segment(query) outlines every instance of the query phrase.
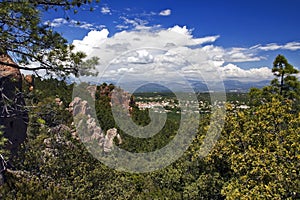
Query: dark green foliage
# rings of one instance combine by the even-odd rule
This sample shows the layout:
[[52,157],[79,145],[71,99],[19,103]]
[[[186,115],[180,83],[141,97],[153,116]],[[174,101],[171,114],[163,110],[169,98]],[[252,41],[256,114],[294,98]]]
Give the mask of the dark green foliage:
[[[108,85],[104,83],[98,87],[96,94],[96,98],[95,107],[100,126],[105,131],[113,127],[117,127],[125,143],[121,145],[121,148],[131,152],[138,152],[136,153],[153,151],[161,148],[167,144],[172,138],[175,134],[179,127],[180,118],[180,114],[176,114],[172,113],[168,114],[168,119],[165,125],[162,130],[153,137],[149,139],[145,139],[135,138],[126,134],[121,130],[118,127],[115,122],[110,104],[111,100],[109,96],[111,91],[115,88],[112,84]],[[149,112],[148,110],[139,110],[137,106],[131,101],[132,105],[131,118],[137,125],[144,126],[148,125],[150,123]],[[104,90],[105,87],[109,87],[109,90]]]
[[[29,109],[30,120],[28,130],[28,137],[34,137],[40,134],[40,131],[46,127],[54,127],[60,124],[70,125],[73,119],[71,114],[68,110],[69,104],[72,98],[72,94],[73,84],[68,85],[65,81],[61,81],[52,78],[43,80],[38,77],[33,78],[35,81],[34,90],[26,94],[26,104]],[[60,100],[60,105],[56,102],[56,98]]]
[[297,78],[293,75],[299,73],[299,71],[292,66],[283,55],[278,55],[275,59],[273,65],[272,71],[274,75],[276,77],[271,83],[271,84],[274,88],[275,91],[279,92],[280,95],[283,95],[283,97],[293,99],[297,93],[299,94],[300,87],[299,89],[300,84],[297,80]]
[[34,102],[37,102],[42,101],[47,98],[52,97],[52,98],[59,97],[63,103],[64,106],[68,106],[69,104],[72,100],[72,93],[74,85],[75,84],[68,84],[64,81],[53,78],[46,79],[42,79],[38,77],[35,77],[34,80],[35,80],[34,89],[30,94],[29,92],[29,98],[33,99]]
[[108,96],[102,96],[97,99],[95,103],[95,107],[97,115],[98,120],[101,127],[105,131],[111,128],[115,127],[115,122],[112,113],[110,104],[110,100]]

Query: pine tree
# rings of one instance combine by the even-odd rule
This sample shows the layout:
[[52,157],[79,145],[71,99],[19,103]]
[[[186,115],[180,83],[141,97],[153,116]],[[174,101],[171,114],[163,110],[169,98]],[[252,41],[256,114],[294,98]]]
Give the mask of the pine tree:
[[[43,11],[63,9],[65,12],[70,11],[77,13],[78,8],[86,4],[91,4],[92,0],[53,0],[49,1],[43,0],[32,0],[26,1],[20,0],[18,1],[4,0],[0,2],[0,55],[7,54],[13,58],[16,64],[11,64],[3,62],[0,62],[0,64],[13,67],[20,69],[36,71],[39,70],[45,70],[49,74],[55,74],[61,76],[66,76],[70,74],[80,75],[81,71],[80,67],[86,55],[82,52],[73,52],[75,46],[68,44],[67,40],[60,34],[54,31],[50,25],[43,21],[41,15]],[[30,66],[28,65],[33,62],[38,63],[38,66]],[[85,67],[90,66],[91,63],[84,63]]]
[[283,55],[279,55],[274,59],[272,71],[273,73],[276,78],[272,80],[271,84],[274,88],[274,90],[279,92],[279,94],[283,96],[285,98],[292,99],[299,98],[300,87],[300,83],[295,75],[296,74],[300,72],[296,69],[295,69],[293,65],[291,65]]

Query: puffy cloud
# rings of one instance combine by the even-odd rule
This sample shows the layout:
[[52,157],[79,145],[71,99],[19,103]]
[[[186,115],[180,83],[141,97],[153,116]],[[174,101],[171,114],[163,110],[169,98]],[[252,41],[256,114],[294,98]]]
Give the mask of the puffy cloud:
[[272,73],[270,68],[264,67],[258,68],[242,69],[237,66],[238,65],[231,64],[227,64],[226,66],[219,68],[221,69],[222,77],[225,79],[237,79],[242,81],[246,81],[250,82],[255,81],[268,80],[272,78]]
[[158,14],[161,16],[167,16],[171,15],[171,10],[169,9],[165,9],[167,10],[163,10]]
[[[106,28],[100,31],[92,31],[85,37],[81,40],[76,40],[72,43],[76,46],[76,50],[80,50],[86,52],[89,57],[96,56],[100,58],[100,63],[97,67],[100,77],[106,79],[101,81],[119,80],[134,81],[179,81],[180,77],[191,80],[219,81],[222,79],[237,79],[241,81],[258,81],[272,78],[271,70],[267,67],[247,69],[240,68],[236,63],[241,62],[251,62],[266,59],[258,55],[261,45],[256,46],[249,48],[225,48],[211,44],[217,40],[220,36],[195,37],[189,29],[185,26],[175,26],[167,29],[148,27],[140,28],[136,20],[132,21],[128,19],[127,23],[138,26],[135,29],[118,32],[109,37],[109,32]],[[290,44],[286,47],[293,48],[297,48],[297,44]]]
[[107,38],[109,33],[107,29],[104,29],[100,31],[93,30],[89,32],[87,36],[84,37],[83,40],[74,40],[73,43],[75,46],[75,50],[78,51],[82,51],[88,54],[92,51],[94,51],[94,49],[93,48],[98,46],[102,44]]
[[143,64],[152,63],[154,59],[152,55],[146,50],[142,49],[144,50],[137,50],[136,53],[135,51],[133,56],[129,56],[127,59],[127,62],[130,63],[135,63],[135,64],[139,63]]
[[176,25],[173,27],[168,29],[168,31],[172,31],[183,35],[189,35],[191,38],[191,32],[192,34],[191,30],[187,29],[187,27],[185,26],[181,27],[177,25]]
[[234,63],[241,62],[249,62],[258,61],[266,59],[265,57],[259,56],[257,54],[257,50],[252,48],[238,48],[234,47],[236,48],[230,48],[226,50],[225,54],[225,58],[227,62],[236,62]]

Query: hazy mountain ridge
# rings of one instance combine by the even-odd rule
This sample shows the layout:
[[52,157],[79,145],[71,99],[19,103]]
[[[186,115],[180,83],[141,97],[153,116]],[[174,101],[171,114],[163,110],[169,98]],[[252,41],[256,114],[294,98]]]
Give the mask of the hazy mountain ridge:
[[[187,84],[175,83],[177,82],[167,83],[162,82],[160,83],[153,83],[133,82],[129,82],[125,84],[127,85],[122,85],[122,87],[132,90],[136,85],[141,85],[143,86],[137,88],[135,92],[170,92],[171,90],[177,92],[179,92],[190,91],[192,87],[196,92],[207,92],[209,91],[207,86],[204,82],[200,81],[189,80],[190,88]],[[223,80],[224,87],[226,92],[248,92],[251,88],[255,87],[256,88],[261,88],[269,84],[270,82],[271,81],[267,80],[256,82],[243,82],[236,80],[225,80],[224,82]],[[220,82],[220,87],[215,87],[217,88],[221,88],[218,90],[222,90],[222,86]]]

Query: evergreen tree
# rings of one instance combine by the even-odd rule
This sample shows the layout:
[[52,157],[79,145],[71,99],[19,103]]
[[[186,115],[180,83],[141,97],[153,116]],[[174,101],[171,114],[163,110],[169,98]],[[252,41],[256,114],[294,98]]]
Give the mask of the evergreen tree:
[[285,98],[293,99],[295,98],[299,98],[300,86],[300,84],[295,75],[296,74],[300,72],[296,69],[295,69],[293,65],[291,65],[283,55],[278,55],[275,59],[273,63],[272,73],[273,71],[273,73],[276,78],[272,80],[271,84],[274,88],[275,92],[276,91]]
[[299,109],[300,93],[300,82],[296,76],[294,76],[300,72],[292,65],[291,65],[283,55],[278,55],[275,59],[273,63],[272,73],[276,77],[271,81],[270,85],[266,86],[261,89],[255,88],[251,88],[249,94],[250,98],[250,102],[253,106],[257,106],[263,103],[271,102],[274,97],[280,100],[293,100],[293,109]]
[[[70,74],[78,75],[82,72],[80,67],[86,55],[82,52],[74,52],[74,46],[69,44],[66,39],[62,37],[62,35],[54,31],[51,26],[50,26],[42,20],[41,13],[50,9],[53,10],[63,9],[65,12],[70,11],[77,12],[77,9],[85,4],[91,4],[91,0],[38,0],[20,1],[3,0],[0,4],[0,54],[9,54],[14,60],[16,64],[0,62],[0,64],[26,70],[30,70],[34,71],[41,70],[45,70],[49,74],[56,74],[60,76],[66,76]],[[93,68],[90,62],[84,64],[84,69],[88,66]],[[29,64],[33,62],[38,63],[38,66],[29,66]],[[95,64],[95,59],[92,59],[92,63]]]

